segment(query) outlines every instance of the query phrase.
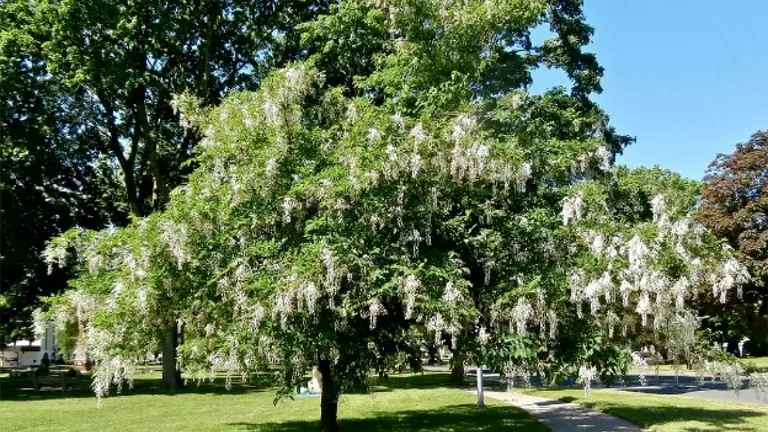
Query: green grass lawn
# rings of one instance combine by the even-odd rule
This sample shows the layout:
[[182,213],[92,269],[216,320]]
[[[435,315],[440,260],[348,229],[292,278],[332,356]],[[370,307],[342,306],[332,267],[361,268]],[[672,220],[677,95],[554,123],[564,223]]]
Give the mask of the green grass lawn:
[[[163,430],[207,431],[267,431],[286,432],[319,430],[319,397],[298,398],[273,405],[274,389],[258,384],[235,384],[228,393],[221,382],[203,384],[199,387],[192,385],[182,393],[174,395],[163,394],[159,389],[159,373],[139,377],[133,390],[125,390],[122,395],[105,398],[101,409],[95,408],[95,400],[88,388],[88,378],[78,378],[73,382],[75,390],[71,392],[51,391],[34,392],[23,388],[32,384],[20,378],[0,380],[0,415],[3,431],[100,431],[109,430],[132,431]],[[446,386],[447,374],[393,376],[369,393],[350,394],[342,397],[339,410],[341,431],[457,431],[466,432],[519,430],[545,432],[546,428],[520,410],[500,402],[488,401],[488,408],[476,409],[474,394]]]
[[761,367],[768,368],[768,357],[757,357],[753,358],[745,358],[741,360],[743,360],[747,363],[751,363],[749,362],[755,363],[756,366]]
[[768,407],[744,403],[720,401],[716,402],[684,396],[672,396],[652,395],[611,390],[593,390],[588,398],[581,389],[541,389],[527,391],[528,393],[543,397],[554,398],[572,402],[625,419],[644,428],[659,432],[707,432],[732,431],[755,432],[768,431]]

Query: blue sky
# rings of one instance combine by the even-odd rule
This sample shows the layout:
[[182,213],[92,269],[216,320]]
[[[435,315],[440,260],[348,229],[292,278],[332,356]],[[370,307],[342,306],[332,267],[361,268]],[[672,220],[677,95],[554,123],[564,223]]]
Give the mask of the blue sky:
[[[768,0],[585,0],[586,19],[596,30],[590,50],[596,53],[605,73],[602,83],[605,91],[595,98],[611,117],[611,122],[620,133],[636,136],[637,141],[617,161],[632,167],[657,165],[677,171],[690,178],[700,179],[716,153],[731,153],[738,142],[746,141],[755,130],[768,129]],[[534,89],[562,82],[563,76],[552,72],[536,73]]]

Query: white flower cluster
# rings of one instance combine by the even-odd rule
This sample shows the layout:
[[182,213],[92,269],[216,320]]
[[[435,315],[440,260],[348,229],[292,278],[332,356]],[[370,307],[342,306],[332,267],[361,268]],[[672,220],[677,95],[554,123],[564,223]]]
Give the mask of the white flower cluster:
[[45,334],[48,324],[43,316],[41,308],[36,308],[32,313],[32,322],[33,334],[35,338],[43,338]]
[[[297,312],[303,312],[311,315],[315,314],[317,307],[317,302],[320,296],[320,292],[315,283],[311,281],[304,280],[297,283],[298,278],[294,275],[290,275],[283,283],[287,286],[276,295],[272,311],[273,318],[279,318],[282,327],[286,328],[288,319]],[[264,313],[264,308],[258,305],[248,306],[251,311],[251,325],[257,328]]]
[[176,258],[179,269],[181,269],[183,265],[187,260],[186,244],[187,238],[187,230],[185,225],[181,223],[174,223],[166,220],[162,222],[160,226],[162,230],[160,237],[163,242],[165,242],[168,247],[171,254]]
[[442,298],[444,302],[450,306],[453,306],[460,302],[462,302],[464,299],[463,295],[459,289],[454,285],[452,281],[449,281],[445,287],[444,293]]
[[560,214],[563,220],[563,224],[567,225],[571,222],[578,222],[583,216],[584,203],[582,194],[578,192],[578,194],[564,198],[562,202],[562,210]]
[[212,353],[206,358],[210,366],[210,380],[213,381],[217,370],[221,370],[225,371],[225,389],[229,391],[231,388],[231,378],[238,369],[237,352],[239,343],[236,340],[232,341],[228,341],[229,348],[227,352],[217,351]]
[[[144,246],[139,252],[138,257],[129,249],[122,250],[122,263],[129,271],[131,280],[143,279],[148,275],[150,264],[150,255],[149,250]],[[103,265],[103,261],[99,262]]]
[[322,283],[329,300],[329,308],[334,309],[334,297],[340,289],[341,283],[346,273],[345,269],[338,265],[332,253],[329,249],[325,248],[321,251],[320,257],[321,261],[324,265],[326,271]]
[[135,361],[131,360],[118,356],[98,361],[92,376],[92,388],[97,398],[97,407],[102,407],[102,398],[108,394],[109,390],[112,385],[116,386],[117,392],[120,393],[126,382],[131,389],[133,386],[133,378],[135,374]]
[[741,285],[749,281],[750,276],[745,267],[738,262],[735,258],[732,257],[725,261],[719,272],[713,275],[713,284],[712,288],[714,296],[720,299],[723,304],[727,301],[727,295],[732,289],[735,286],[739,287],[738,292],[741,296]]
[[582,385],[586,396],[590,396],[591,390],[592,381],[596,380],[597,374],[597,370],[593,367],[581,366],[578,372],[578,376],[576,382]]
[[653,222],[660,225],[663,225],[667,218],[665,211],[666,205],[666,201],[664,196],[658,193],[651,201],[651,206],[653,217]]
[[448,308],[448,315],[446,320],[445,318],[446,325],[445,330],[451,337],[451,344],[454,349],[456,346],[457,338],[461,330],[460,318],[456,312],[457,308],[465,299],[464,295],[456,285],[451,281],[447,281],[442,298]]
[[315,83],[322,82],[323,78],[317,71],[304,66],[283,69],[282,74],[282,81],[277,89],[273,94],[266,96],[262,104],[264,116],[268,124],[275,126],[280,125],[288,121],[295,120],[300,114],[298,110],[298,102],[308,94]]
[[285,197],[283,201],[281,206],[282,210],[282,224],[289,224],[291,221],[291,214],[294,209],[298,204],[290,197]]
[[[571,300],[579,306],[584,301],[589,301],[591,314],[596,317],[600,309],[600,299],[605,298],[606,302],[611,303],[613,298],[612,293],[614,285],[608,272],[604,272],[600,278],[592,280],[585,284],[583,272],[576,272],[571,275],[570,281],[571,295]],[[580,306],[576,312],[581,316]]]
[[531,305],[525,298],[519,298],[515,306],[512,311],[512,322],[514,322],[516,331],[520,334],[525,333],[528,322],[530,321],[534,313],[533,307]]
[[759,400],[762,400],[766,403],[768,403],[768,374],[752,373],[749,377],[749,386],[754,389],[756,396]]
[[[362,187],[369,187],[376,184],[380,178],[392,181],[408,177],[416,179],[428,168],[434,169],[438,173],[452,177],[455,181],[474,181],[482,179],[493,182],[495,194],[497,185],[501,184],[505,193],[512,188],[516,191],[523,192],[532,174],[532,166],[529,162],[518,163],[492,158],[490,144],[474,136],[478,127],[477,120],[469,114],[462,114],[455,119],[446,135],[447,143],[454,145],[451,151],[443,151],[440,147],[446,142],[433,139],[422,123],[416,123],[407,135],[407,142],[412,144],[410,149],[397,145],[398,140],[387,140],[387,145],[381,149],[386,153],[381,169],[371,169],[365,175],[368,181]],[[383,131],[388,126],[372,127],[366,126],[368,140],[372,145],[384,141]],[[392,122],[402,133],[405,129],[405,121],[401,115],[395,113],[392,117]],[[356,175],[352,183],[358,184]],[[356,121],[358,117],[353,117],[350,121]]]
[[648,364],[645,358],[641,353],[637,352],[631,352],[630,354],[632,363],[635,367],[640,369],[639,380],[642,386],[646,386],[648,382],[646,378],[645,373],[648,367]]
[[481,346],[485,346],[490,340],[491,335],[490,334],[485,326],[481,326],[478,332],[478,334],[477,338],[478,342]]
[[416,297],[418,291],[421,287],[421,284],[418,278],[414,274],[410,274],[406,277],[400,279],[399,289],[405,304],[405,319],[411,319],[413,315]]
[[576,176],[581,176],[587,174],[592,166],[596,163],[598,168],[603,171],[608,171],[611,169],[613,162],[613,156],[610,150],[605,146],[600,145],[594,151],[586,152],[575,158],[571,165],[571,173]]
[[741,365],[737,363],[728,363],[717,361],[704,361],[703,364],[699,365],[700,370],[697,371],[699,379],[703,381],[704,376],[709,376],[713,382],[718,379],[726,383],[727,387],[733,389],[738,397],[740,390],[743,385],[742,376],[743,378],[744,371]]
[[542,290],[537,290],[537,300],[535,306],[525,297],[520,297],[511,308],[507,305],[493,305],[490,312],[491,326],[498,326],[507,325],[510,332],[514,331],[519,334],[527,332],[530,325],[538,326],[539,331],[542,338],[556,339],[559,320],[557,313],[554,309],[548,308]]
[[59,241],[48,243],[48,245],[42,254],[44,261],[48,267],[48,274],[52,273],[54,264],[60,268],[67,266],[67,249],[68,245],[66,243]]
[[[386,314],[386,310],[384,306],[378,297],[374,297],[368,301],[368,305],[367,316],[370,320],[370,329],[374,330],[376,327],[378,317]],[[364,315],[363,318],[367,318]]]
[[96,302],[94,298],[81,290],[74,290],[68,295],[70,304],[74,310],[77,319],[81,326],[85,324],[90,317],[92,316],[96,309]]
[[[692,351],[695,341],[695,331],[699,325],[699,318],[686,308],[686,301],[693,295],[692,291],[704,281],[703,276],[708,275],[714,294],[724,301],[727,293],[747,280],[749,276],[741,265],[725,250],[724,254],[727,258],[720,267],[708,272],[704,264],[694,254],[703,239],[703,229],[688,217],[673,221],[666,211],[666,199],[659,194],[651,202],[653,225],[646,225],[628,236],[627,242],[621,233],[605,233],[579,227],[577,231],[583,237],[586,250],[604,266],[602,272],[592,276],[578,268],[571,271],[570,279],[571,301],[575,303],[578,317],[582,317],[582,304],[588,302],[592,317],[607,327],[610,338],[616,324],[621,324],[625,331],[632,323],[631,316],[621,320],[614,309],[618,307],[633,308],[644,327],[652,323],[654,331],[665,336],[664,341],[670,356],[677,363],[693,355]],[[562,216],[565,224],[580,220],[582,214],[582,201],[577,195],[564,199]],[[672,275],[667,272],[664,251],[673,251],[690,270],[690,274]],[[621,305],[613,305],[616,295],[621,296]],[[649,237],[650,230],[655,230],[659,235]],[[724,374],[732,376],[732,370],[724,370]],[[601,221],[597,217],[589,222]],[[734,377],[732,386],[737,385]]]
[[429,318],[426,323],[426,327],[427,331],[434,334],[435,340],[435,344],[439,346],[441,342],[442,332],[446,327],[444,318],[443,318],[442,314],[438,313]]
[[530,382],[531,371],[528,371],[525,367],[510,362],[504,365],[501,372],[507,384],[507,390],[509,391],[516,386],[517,382],[520,381],[523,387],[530,387],[531,383]]
[[105,262],[104,256],[97,251],[92,247],[88,247],[84,253],[84,260],[88,269],[89,273],[94,274],[103,268],[104,268]]
[[476,180],[485,172],[486,164],[490,154],[488,145],[477,142],[473,143],[470,147],[463,149],[458,142],[452,151],[451,166],[451,173],[455,179],[466,179],[472,181]]

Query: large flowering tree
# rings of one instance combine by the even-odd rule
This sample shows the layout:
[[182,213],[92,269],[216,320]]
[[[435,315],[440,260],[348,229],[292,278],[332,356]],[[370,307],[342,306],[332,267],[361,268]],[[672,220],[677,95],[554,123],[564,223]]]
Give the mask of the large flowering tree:
[[[338,30],[338,23],[352,18],[382,39],[372,73],[355,81],[354,90],[324,86],[323,55],[272,73],[259,92],[234,94],[214,109],[201,109],[194,98],[183,96],[176,101],[185,123],[204,135],[189,183],[174,192],[167,209],[116,231],[70,232],[52,242],[46,258],[53,264],[65,264],[74,248],[81,272],[71,291],[52,300],[47,316],[96,362],[93,387],[100,398],[132,376],[134,362],[161,334],[157,331],[174,320],[184,331],[184,343],[179,347],[180,369],[199,380],[222,368],[230,376],[255,371],[278,359],[283,365],[283,393],[293,391],[310,366],[317,366],[323,378],[322,429],[335,431],[339,395],[349,386],[365,382],[370,370],[383,370],[398,360],[418,360],[420,338],[431,337],[459,346],[479,361],[497,362],[507,373],[579,366],[588,384],[596,359],[575,353],[594,335],[624,343],[643,326],[665,333],[670,349],[683,355],[697,323],[684,304],[693,285],[708,284],[722,297],[744,276],[743,269],[682,211],[684,205],[654,194],[649,217],[628,216],[613,195],[621,183],[612,167],[613,157],[626,141],[605,127],[606,116],[583,96],[596,87],[587,67],[589,55],[564,67],[576,81],[573,94],[558,91],[534,97],[521,90],[528,80],[501,72],[507,67],[528,71],[526,65],[578,58],[590,31],[581,27],[579,2],[475,1],[459,2],[345,2],[329,16],[308,26],[308,43],[329,47],[319,35]],[[524,364],[503,348],[516,341],[532,340],[552,354]],[[537,49],[525,43],[529,29],[549,19],[557,36]],[[512,54],[517,43],[531,55]]]

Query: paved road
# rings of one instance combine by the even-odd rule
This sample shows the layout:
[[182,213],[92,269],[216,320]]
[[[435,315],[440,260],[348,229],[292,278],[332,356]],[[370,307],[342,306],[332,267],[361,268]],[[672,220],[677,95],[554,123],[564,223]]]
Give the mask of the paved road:
[[[658,378],[654,372],[646,374],[647,386],[640,385],[639,373],[635,372],[630,373],[628,386],[624,387],[617,385],[610,387],[617,390],[642,393],[664,395],[682,395],[716,401],[736,401],[764,405],[768,405],[760,399],[755,391],[749,388],[748,380],[743,380],[743,386],[738,394],[732,389],[728,389],[725,383],[720,381],[712,382],[708,379],[702,386],[691,372],[682,372],[676,379],[673,372],[660,371]],[[483,377],[489,381],[500,381],[499,373],[492,373],[486,370]],[[448,367],[442,366],[425,367],[424,369],[438,371],[448,371]],[[539,386],[541,382],[535,377],[531,377],[532,386]],[[467,368],[468,375],[474,376],[475,368]],[[565,383],[576,387],[574,383]]]
[[765,402],[759,399],[757,394],[754,390],[749,388],[749,381],[743,380],[743,388],[738,393],[731,389],[727,388],[726,384],[720,381],[712,382],[708,379],[704,384],[700,384],[693,376],[679,376],[676,380],[673,374],[661,374],[657,377],[653,374],[645,376],[649,383],[645,386],[641,386],[637,374],[633,372],[630,386],[619,390],[662,395],[682,395],[717,401],[737,401],[765,405]]

